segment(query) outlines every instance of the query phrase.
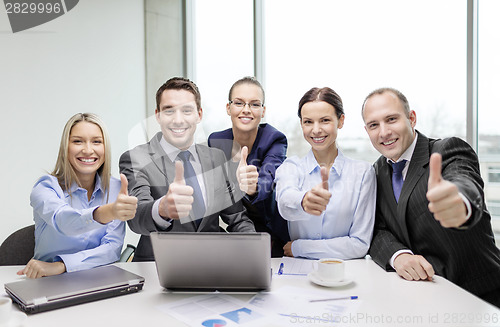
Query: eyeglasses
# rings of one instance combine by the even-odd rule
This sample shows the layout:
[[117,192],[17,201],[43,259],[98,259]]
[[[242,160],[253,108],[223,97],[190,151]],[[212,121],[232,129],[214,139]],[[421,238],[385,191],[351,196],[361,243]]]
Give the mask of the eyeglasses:
[[247,105],[248,105],[250,109],[259,109],[264,106],[263,105],[261,102],[253,102],[247,103],[243,101],[239,100],[233,100],[229,101],[229,104],[232,104],[238,108],[243,108]]

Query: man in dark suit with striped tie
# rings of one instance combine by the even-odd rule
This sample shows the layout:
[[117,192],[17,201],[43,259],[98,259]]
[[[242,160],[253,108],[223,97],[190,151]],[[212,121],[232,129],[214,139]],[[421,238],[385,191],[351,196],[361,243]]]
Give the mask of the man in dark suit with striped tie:
[[416,130],[416,113],[410,109],[407,99],[401,92],[391,88],[382,88],[374,91],[367,96],[363,104],[362,111],[365,127],[374,148],[383,155],[374,164],[377,177],[377,196],[376,221],[370,254],[376,263],[388,271],[393,269],[405,280],[431,280],[434,274],[442,276],[472,293],[495,305],[500,307],[500,252],[495,243],[491,225],[491,218],[486,208],[477,155],[467,143],[458,138],[430,139]]
[[180,77],[173,77],[166,82],[157,90],[155,117],[161,129],[150,141],[124,153],[120,159],[120,170],[128,179],[129,194],[138,197],[138,205],[135,217],[127,222],[131,230],[141,235],[133,261],[153,261],[154,257],[149,234],[154,231],[175,232],[220,232],[219,217],[226,223],[228,232],[255,232],[255,228],[240,200],[233,195],[233,186],[228,176],[225,155],[221,150],[194,143],[194,136],[197,124],[201,122],[203,114],[200,94],[196,85],[188,79]]

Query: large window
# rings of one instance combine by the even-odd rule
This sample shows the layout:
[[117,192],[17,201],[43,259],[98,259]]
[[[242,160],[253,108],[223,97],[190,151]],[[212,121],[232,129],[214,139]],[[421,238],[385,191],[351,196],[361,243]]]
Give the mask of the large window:
[[500,10],[500,1],[496,0],[480,0],[478,4],[479,13],[478,18],[478,105],[479,156],[493,157],[498,163],[500,160],[500,132],[498,126],[499,111],[498,90],[500,78],[500,63],[499,59],[500,45],[500,22],[497,17]]
[[[418,0],[410,1],[378,0],[339,1],[325,0],[273,0],[263,2],[264,76],[258,76],[266,89],[266,121],[284,132],[289,140],[289,155],[303,155],[309,148],[303,139],[296,114],[298,100],[312,86],[330,86],[343,98],[346,117],[345,125],[339,136],[339,145],[348,156],[373,162],[378,155],[372,148],[363,127],[360,110],[364,97],[376,87],[391,86],[400,89],[408,98],[412,107],[417,113],[417,128],[426,135],[442,137],[456,135],[465,138],[466,104],[466,34],[467,0]],[[222,118],[229,88],[234,81],[241,77],[254,74],[253,1],[218,0],[214,1],[194,1],[194,78],[200,87],[205,111],[203,126],[205,134],[231,126],[230,121]]]
[[[491,185],[491,183],[500,184],[500,166],[489,166],[488,169],[488,174],[487,180]],[[495,163],[498,164],[498,163],[499,162]]]
[[500,244],[500,132],[498,126],[500,115],[498,96],[498,89],[500,77],[500,63],[498,56],[500,49],[500,22],[496,16],[500,10],[500,0],[479,0],[478,5],[478,151],[482,175],[485,182],[485,192],[488,208],[492,216],[492,224],[497,237],[497,244]]
[[[456,135],[465,138],[466,97],[466,1],[447,0],[407,1],[379,0],[338,1],[324,0],[305,1],[297,0],[274,0],[265,2],[265,53],[266,63],[265,82],[268,94],[268,117],[294,141],[302,138],[296,114],[298,100],[309,88],[328,86],[336,90],[343,99],[346,118],[344,127],[339,133],[340,148],[349,156],[372,162],[378,155],[373,149],[364,130],[360,112],[364,97],[374,89],[387,86],[395,87],[406,95],[412,107],[417,113],[417,129],[429,136],[445,136]],[[309,148],[303,143],[292,142],[290,153],[302,154]]]
[[[458,136],[465,139],[467,124],[467,60],[467,11],[469,0],[376,0],[341,1],[337,0],[262,0],[263,11],[256,21],[262,21],[263,41],[263,52],[258,54],[263,59],[265,68],[259,77],[266,90],[266,121],[284,132],[289,140],[289,155],[304,155],[310,147],[303,139],[296,113],[298,100],[311,87],[330,86],[343,98],[346,119],[344,127],[339,134],[339,145],[346,155],[371,162],[378,158],[378,153],[374,151],[364,130],[360,110],[365,96],[376,87],[390,86],[400,89],[407,97],[411,106],[417,113],[417,129],[430,137]],[[253,75],[255,70],[254,43],[254,13],[252,0],[225,0],[203,1],[192,0],[195,31],[193,76],[201,89],[204,107],[203,129],[206,137],[210,132],[230,127],[230,119],[223,115],[229,88],[234,81],[246,75]],[[500,9],[500,0],[475,0],[478,4],[478,43],[474,44],[478,53],[477,124],[478,153],[485,185],[485,196],[493,214],[493,227],[500,234],[500,217],[497,209],[500,202],[500,188],[498,168],[500,164],[500,130],[497,126],[500,117],[496,93],[500,74],[500,63],[498,56],[500,45],[500,23],[496,16]]]
[[200,89],[204,114],[201,127],[197,129],[197,138],[206,140],[211,132],[231,127],[230,119],[226,114],[225,106],[228,100],[228,93],[231,86],[235,81],[245,76],[253,76],[254,70],[253,1],[249,0],[212,0],[208,1],[193,1],[193,23],[194,31],[193,54],[193,78]]
[[492,218],[499,219],[500,219],[500,201],[492,200],[487,203],[487,204],[489,211],[492,217]]

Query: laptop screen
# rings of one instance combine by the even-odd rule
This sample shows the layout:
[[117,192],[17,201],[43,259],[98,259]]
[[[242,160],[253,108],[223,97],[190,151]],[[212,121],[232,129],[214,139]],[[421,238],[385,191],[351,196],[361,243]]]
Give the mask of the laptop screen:
[[248,291],[269,289],[271,281],[271,261],[270,236],[266,233],[196,233],[152,232],[151,237],[160,284],[166,289],[199,290]]

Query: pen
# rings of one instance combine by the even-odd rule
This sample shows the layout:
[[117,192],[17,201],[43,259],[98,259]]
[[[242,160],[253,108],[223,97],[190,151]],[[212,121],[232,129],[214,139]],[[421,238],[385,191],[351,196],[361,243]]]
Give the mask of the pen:
[[346,297],[331,298],[321,299],[311,300],[308,302],[322,302],[326,301],[341,300],[354,300],[358,299],[358,296],[348,296]]
[[284,274],[283,273],[284,265],[284,263],[280,263],[279,269],[277,274],[280,275]]

